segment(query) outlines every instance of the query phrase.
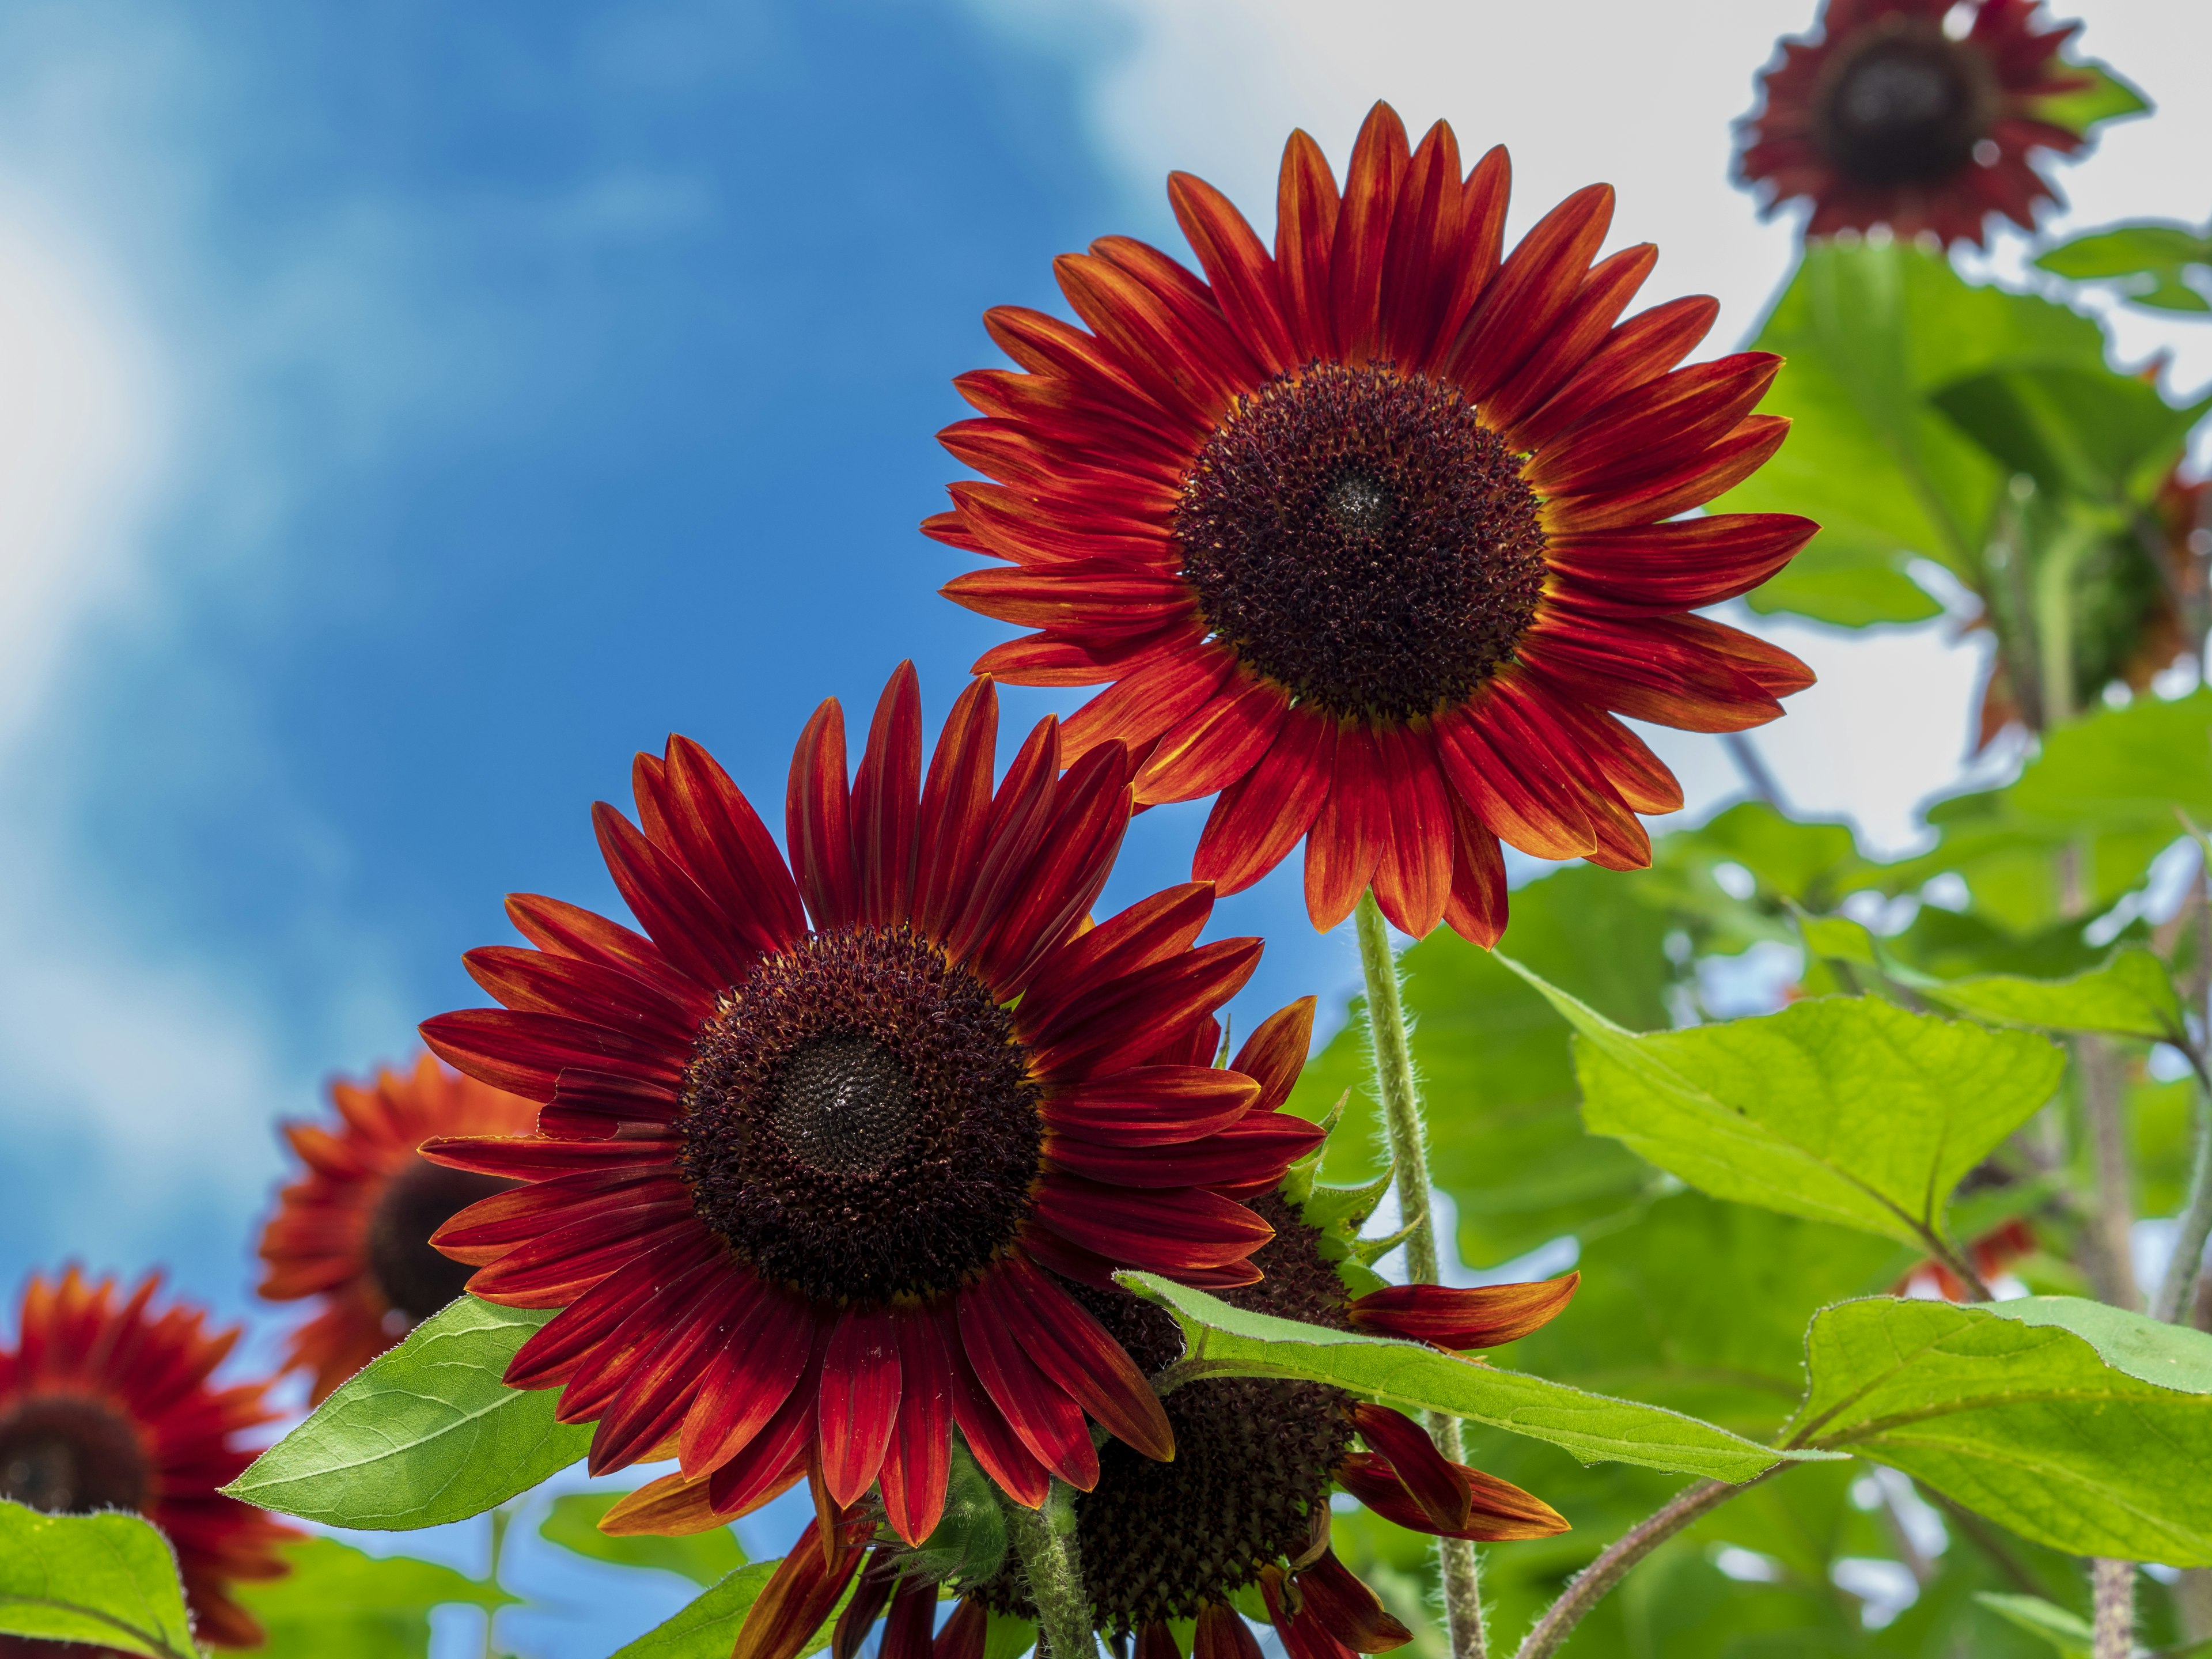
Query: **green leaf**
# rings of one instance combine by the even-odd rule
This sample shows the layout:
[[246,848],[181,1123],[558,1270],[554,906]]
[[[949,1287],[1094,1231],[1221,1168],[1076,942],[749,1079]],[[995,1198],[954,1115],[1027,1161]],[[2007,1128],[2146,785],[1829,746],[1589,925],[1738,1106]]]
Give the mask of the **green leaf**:
[[988,1611],[983,1659],[1018,1659],[1036,1645],[1037,1627],[1032,1621],[1023,1620],[992,1609]]
[[2094,1638],[2092,1626],[2080,1616],[2043,1598],[2014,1594],[1984,1592],[1977,1595],[1976,1601],[2015,1626],[2045,1639],[2069,1659],[2091,1659]]
[[745,1563],[745,1554],[730,1528],[722,1527],[681,1536],[611,1535],[598,1529],[600,1519],[627,1494],[616,1491],[565,1494],[556,1498],[538,1530],[546,1540],[580,1555],[622,1566],[665,1571],[684,1576],[702,1587],[714,1584]]
[[254,1504],[325,1523],[371,1530],[416,1529],[479,1515],[582,1457],[592,1432],[588,1425],[564,1425],[554,1420],[557,1391],[509,1389],[501,1379],[514,1354],[553,1312],[506,1309],[465,1296],[416,1328],[404,1341],[340,1387],[305,1421],[264,1454],[225,1492]]
[[2064,1066],[2063,1053],[2039,1037],[1914,1014],[1871,998],[1825,998],[1800,1002],[1778,1014],[1642,1036],[1626,1031],[1510,961],[1576,1027],[1585,1121],[1593,1133],[1615,1136],[1662,1168],[1713,1195],[1851,1226],[1910,1243],[1938,1237],[1944,1203],[1957,1182],[2051,1096]]
[[1970,375],[2021,364],[2103,369],[2103,336],[2095,323],[2049,301],[1964,283],[1942,256],[1900,241],[1885,246],[1822,244],[1811,248],[1753,343],[1787,359],[1760,409],[1793,419],[1793,429],[1774,459],[1713,504],[1713,512],[1779,511],[1809,516],[1823,528],[1778,575],[1749,596],[1755,610],[1786,611],[1846,625],[1925,620],[1940,608],[1904,574],[1911,558],[1929,557],[1972,584],[2005,470],[1930,404],[1929,393]]
[[2045,981],[2010,975],[1990,975],[1946,981],[1913,973],[1905,980],[1924,997],[1980,1020],[2057,1030],[2096,1032],[2170,1042],[2185,1035],[2180,1001],[2165,965],[2152,953],[2138,947],[2118,951],[2106,965],[2064,980]]
[[2088,1342],[2106,1364],[2135,1377],[2177,1392],[2212,1395],[2212,1336],[2189,1327],[2169,1324],[2087,1298],[2070,1297],[2032,1297],[1986,1304],[1986,1311],[2027,1325],[2060,1328]]
[[[2212,1564],[2212,1491],[2200,1474],[2212,1451],[2212,1395],[2158,1386],[2106,1361],[2094,1344],[2071,1328],[2091,1318],[2077,1310],[2054,1312],[2041,1324],[2002,1312],[2004,1304],[1964,1307],[1937,1302],[1874,1298],[1832,1307],[1815,1316],[1807,1339],[1811,1386],[1790,1443],[1845,1450],[1896,1468],[2033,1540],[2071,1553],[2186,1566]],[[2194,1357],[2178,1364],[2177,1374],[2194,1374]]]
[[2202,824],[2212,823],[2212,688],[2202,688],[2172,702],[2141,696],[2124,708],[2103,710],[2046,734],[2041,752],[2003,795],[2011,814],[2063,830],[2141,825],[2170,842],[2181,833],[2177,807]]
[[2104,506],[2147,507],[2182,453],[2191,428],[2212,406],[2212,398],[2181,409],[2168,404],[2153,384],[2100,368],[2029,366],[1991,370],[1953,382],[1932,393],[1933,401],[1959,428],[2009,469],[2030,476],[2043,491]]
[[137,1516],[116,1512],[82,1516],[50,1516],[11,1501],[0,1500],[0,1632],[60,1641],[75,1641],[163,1659],[191,1659],[197,1654],[173,1552],[160,1530]]
[[2038,99],[2031,104],[2032,117],[2085,136],[2091,127],[2106,121],[2148,112],[2153,106],[2141,91],[2100,60],[2086,60],[2065,64],[2066,70],[2087,77],[2088,85]]
[[[671,1618],[621,1649],[610,1659],[727,1659],[748,1612],[771,1577],[777,1563],[771,1561],[744,1566],[723,1577]],[[826,1644],[826,1631],[819,1641],[803,1650],[810,1654]]]
[[441,1605],[473,1605],[489,1613],[520,1601],[494,1584],[475,1580],[447,1566],[405,1557],[376,1557],[329,1538],[315,1538],[287,1547],[290,1574],[276,1580],[235,1585],[233,1593],[268,1632],[268,1645],[256,1650],[258,1659],[426,1659],[431,1638],[430,1611]]
[[1781,1462],[1786,1455],[1678,1413],[1598,1395],[1443,1352],[1425,1345],[1316,1327],[1237,1309],[1205,1292],[1146,1273],[1122,1272],[1116,1281],[1172,1312],[1185,1332],[1188,1374],[1272,1376],[1324,1383],[1404,1410],[1438,1410],[1560,1446],[1583,1462],[1613,1461],[1732,1481],[1746,1480]]

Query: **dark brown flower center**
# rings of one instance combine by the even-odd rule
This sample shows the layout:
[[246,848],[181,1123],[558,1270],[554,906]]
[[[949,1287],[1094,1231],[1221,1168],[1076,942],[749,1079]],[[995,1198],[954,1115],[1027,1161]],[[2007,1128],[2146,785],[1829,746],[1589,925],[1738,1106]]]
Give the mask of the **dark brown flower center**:
[[1997,100],[1990,67],[1978,48],[1948,39],[1936,22],[1892,15],[1849,38],[1838,46],[1813,95],[1813,133],[1816,144],[1838,168],[1857,183],[1877,186],[1935,184],[1968,167],[1993,121]]
[[[1302,1556],[1310,1543],[1316,1508],[1327,1506],[1334,1471],[1351,1447],[1350,1395],[1320,1385],[1234,1377],[1186,1383],[1163,1402],[1175,1434],[1176,1459],[1155,1462],[1114,1439],[1101,1447],[1098,1485],[1076,1499],[1079,1549],[1097,1628],[1112,1633],[1134,1631],[1152,1621],[1188,1618],[1256,1581],[1263,1566]],[[1251,1206],[1277,1232],[1253,1260],[1266,1276],[1258,1285],[1219,1292],[1234,1305],[1340,1329],[1350,1329],[1343,1284],[1316,1249],[1319,1237],[1279,1194],[1269,1194]],[[1123,1292],[1071,1287],[1150,1374],[1173,1362],[1182,1351],[1178,1328],[1164,1311]],[[979,1592],[1000,1610],[1028,1614],[1027,1602],[1012,1575],[1004,1572]]]
[[765,1275],[817,1298],[878,1303],[896,1296],[941,1294],[988,1264],[1015,1240],[1039,1172],[1042,1127],[1026,1052],[987,985],[922,936],[904,927],[816,933],[762,963],[702,1030],[686,1079],[682,1168],[700,1217]]
[[475,1267],[445,1256],[428,1243],[433,1234],[461,1210],[514,1184],[496,1177],[446,1168],[417,1159],[391,1177],[371,1212],[365,1245],[368,1271],[391,1308],[410,1322],[417,1322],[439,1311],[461,1294]]
[[143,1510],[149,1495],[150,1463],[142,1438],[125,1414],[99,1401],[69,1395],[44,1395],[23,1400],[0,1415],[0,1497],[52,1514],[82,1514],[106,1509]]
[[1429,714],[1463,700],[1509,658],[1534,616],[1546,573],[1536,498],[1521,478],[1521,462],[1452,386],[1377,365],[1316,362],[1241,398],[1206,444],[1184,483],[1172,526],[1208,627],[1251,668],[1334,715],[1395,721]]

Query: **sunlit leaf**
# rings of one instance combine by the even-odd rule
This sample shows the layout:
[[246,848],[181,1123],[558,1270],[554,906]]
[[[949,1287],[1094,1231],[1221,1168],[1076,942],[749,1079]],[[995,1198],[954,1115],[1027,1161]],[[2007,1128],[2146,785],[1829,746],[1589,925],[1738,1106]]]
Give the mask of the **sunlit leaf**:
[[1710,1424],[1655,1407],[1611,1398],[1440,1352],[1425,1345],[1306,1325],[1232,1307],[1216,1297],[1147,1273],[1121,1273],[1118,1282],[1170,1310],[1183,1327],[1188,1349],[1182,1363],[1194,1375],[1262,1376],[1322,1382],[1405,1411],[1441,1411],[1560,1446],[1583,1462],[1607,1460],[1734,1481],[1745,1480],[1780,1462],[1782,1454]]
[[429,1650],[432,1609],[442,1605],[468,1605],[490,1612],[520,1601],[495,1584],[471,1578],[449,1566],[402,1556],[375,1557],[329,1538],[315,1538],[290,1546],[284,1553],[292,1571],[284,1578],[236,1585],[233,1592],[268,1632],[268,1644],[255,1650],[260,1659],[424,1659]]
[[553,1313],[507,1309],[465,1296],[416,1328],[403,1343],[341,1386],[305,1421],[264,1454],[226,1492],[251,1504],[330,1524],[377,1530],[419,1528],[475,1516],[529,1488],[584,1455],[592,1430],[555,1421],[557,1390],[513,1390],[500,1380],[515,1352]]
[[2131,302],[2159,309],[2190,313],[2212,312],[2206,289],[2212,284],[2212,234],[2172,222],[2136,222],[2085,234],[2049,250],[2034,262],[2043,269],[2074,280],[2113,282]]
[[1908,980],[1922,996],[1980,1020],[2059,1030],[2095,1032],[2168,1042],[2184,1035],[2181,1004],[2166,966],[2147,950],[2129,949],[2118,951],[2106,965],[2065,980],[2045,981],[2009,975],[1992,975],[1948,981],[1916,974]]
[[[1896,1468],[2029,1539],[2076,1553],[2186,1565],[2212,1565],[2212,1491],[2200,1474],[2212,1450],[2212,1393],[2189,1392],[2144,1381],[2136,1372],[2167,1357],[2176,1379],[2200,1377],[2212,1337],[2161,1325],[2119,1336],[2104,1316],[2150,1328],[2154,1322],[2116,1310],[2054,1310],[2055,1297],[2022,1316],[2007,1313],[2012,1304],[1962,1307],[1940,1302],[1877,1298],[1844,1304],[1816,1315],[1807,1340],[1811,1387],[1790,1443],[1843,1449]],[[2086,1329],[2127,1365],[2108,1362]]]
[[2101,368],[2022,366],[1993,370],[1960,380],[1933,392],[1933,401],[1960,428],[2007,466],[2030,477],[2046,493],[2108,506],[2147,507],[2182,453],[2190,431],[2212,406],[2212,398],[2176,408],[2150,383]]
[[2090,1659],[2094,1644],[2094,1628],[2087,1620],[2043,1598],[2012,1594],[1984,1592],[1976,1597],[1978,1602],[2019,1627],[2043,1638],[2068,1659]]
[[[618,1650],[611,1659],[727,1659],[749,1610],[773,1575],[776,1561],[750,1565],[728,1574],[669,1619]],[[826,1644],[826,1637],[805,1650],[811,1652]]]
[[2032,117],[2086,136],[2093,126],[2106,121],[2148,112],[2153,106],[2141,91],[2101,61],[2086,60],[2064,65],[2069,74],[2086,78],[2088,84],[2033,100],[2028,108]]
[[2051,1096],[2064,1066],[2063,1053],[2040,1037],[1917,1014],[1871,998],[1824,998],[1799,1002],[1777,1014],[1644,1036],[1626,1031],[1530,973],[1528,977],[1576,1027],[1584,1117],[1592,1132],[1618,1137],[1650,1161],[1713,1195],[1848,1225],[1911,1243],[1937,1235],[1946,1200],[1959,1180]]
[[196,1653],[174,1554],[161,1531],[135,1515],[50,1516],[13,1502],[0,1499],[0,1633],[77,1642],[161,1659],[192,1659]]

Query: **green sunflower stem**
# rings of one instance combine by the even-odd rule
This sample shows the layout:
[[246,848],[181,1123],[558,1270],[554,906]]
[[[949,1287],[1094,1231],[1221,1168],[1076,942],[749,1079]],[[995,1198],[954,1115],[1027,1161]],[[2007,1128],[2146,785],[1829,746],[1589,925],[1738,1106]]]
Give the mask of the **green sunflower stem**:
[[[1395,959],[1384,920],[1371,890],[1362,893],[1354,915],[1367,995],[1370,1035],[1380,1097],[1394,1161],[1401,1220],[1411,1227],[1405,1246],[1408,1280],[1416,1283],[1439,1282],[1439,1256],[1431,1201],[1425,1133]],[[1468,1540],[1442,1539],[1439,1547],[1445,1607],[1454,1659],[1485,1659],[1486,1649],[1477,1553]],[[1464,1462],[1461,1425],[1455,1418],[1432,1413],[1427,1425],[1444,1457]]]
[[1031,1510],[1000,1492],[1000,1501],[1006,1517],[1007,1536],[1020,1562],[1038,1618],[1040,1659],[1094,1659],[1098,1650],[1092,1632],[1088,1595],[1083,1583],[1075,1532],[1072,1490],[1055,1478],[1042,1510]]

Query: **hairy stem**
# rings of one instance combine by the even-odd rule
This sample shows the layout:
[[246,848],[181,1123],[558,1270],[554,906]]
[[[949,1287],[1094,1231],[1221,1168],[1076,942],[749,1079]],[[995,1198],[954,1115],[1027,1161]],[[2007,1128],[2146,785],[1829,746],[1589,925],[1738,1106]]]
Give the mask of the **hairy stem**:
[[[1384,920],[1371,891],[1361,895],[1354,916],[1367,996],[1370,1032],[1377,1084],[1394,1163],[1401,1218],[1411,1228],[1405,1246],[1408,1280],[1416,1283],[1437,1283],[1441,1274],[1431,1201],[1425,1133],[1395,963]],[[1449,1539],[1438,1540],[1445,1606],[1454,1659],[1485,1659],[1486,1642],[1480,1595],[1479,1560],[1471,1541]],[[1431,1413],[1429,1428],[1444,1457],[1464,1461],[1458,1419]]]
[[[2185,1049],[2197,1073],[2192,1174],[2173,1249],[2151,1310],[2154,1316],[2167,1323],[2188,1321],[2207,1237],[2212,1236],[2212,1067],[2208,1067],[2205,1050],[2212,1034],[2202,1024]],[[2208,986],[2212,986],[2212,846],[2199,845],[2205,859],[2175,942],[2177,951],[2191,922],[2196,933],[2195,960],[2181,994],[2191,1018],[2205,1018]]]
[[1614,1541],[1580,1573],[1539,1620],[1520,1646],[1514,1659],[1547,1659],[1562,1645],[1577,1625],[1634,1566],[1667,1539],[1775,1472],[1771,1470],[1740,1486],[1705,1480],[1688,1488],[1653,1515]]
[[1042,1510],[1032,1510],[1000,1494],[1008,1536],[1020,1561],[1038,1617],[1041,1659],[1094,1659],[1097,1650],[1073,1526],[1058,1524],[1058,1516],[1073,1520],[1067,1489],[1055,1478],[1052,1496]]
[[2133,1563],[2100,1558],[2091,1561],[2094,1608],[2093,1628],[2093,1659],[2131,1659],[2134,1649],[2136,1566]]
[[2092,1229],[2091,1276],[2100,1300],[2131,1310],[2142,1306],[2132,1264],[2132,1196],[2120,1058],[2106,1039],[2091,1034],[2075,1038],[2075,1058],[2081,1078],[2083,1112],[2089,1139],[2095,1185]]

